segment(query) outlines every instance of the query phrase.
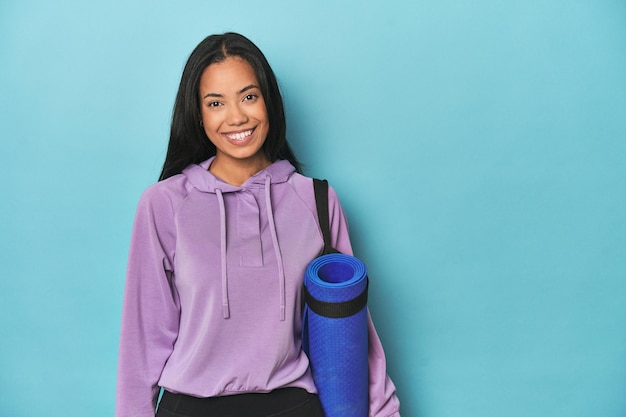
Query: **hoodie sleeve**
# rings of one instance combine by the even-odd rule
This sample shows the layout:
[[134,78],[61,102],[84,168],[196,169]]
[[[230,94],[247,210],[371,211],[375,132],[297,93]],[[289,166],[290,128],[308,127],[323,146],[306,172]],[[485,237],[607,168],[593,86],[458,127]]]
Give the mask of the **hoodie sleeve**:
[[[370,400],[369,417],[400,417],[399,409],[400,405],[396,392],[396,388],[386,372],[386,359],[382,345],[368,311],[368,335],[369,341],[368,352],[369,374],[369,394]],[[348,232],[348,227],[346,218],[335,191],[329,186],[329,211],[332,246],[344,254],[353,255]]]
[[179,319],[179,302],[173,283],[173,257],[175,238],[174,215],[170,199],[162,192],[162,188],[151,186],[141,197],[136,214],[131,239],[122,316],[118,368],[116,407],[116,417],[154,417],[156,403],[159,392],[157,384],[165,364],[171,353],[178,333]]

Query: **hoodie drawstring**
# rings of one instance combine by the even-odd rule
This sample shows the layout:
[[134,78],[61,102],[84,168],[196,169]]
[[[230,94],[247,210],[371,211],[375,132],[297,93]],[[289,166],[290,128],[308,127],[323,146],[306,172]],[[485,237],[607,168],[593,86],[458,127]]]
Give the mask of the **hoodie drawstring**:
[[221,270],[222,292],[222,302],[223,318],[227,320],[230,316],[229,306],[228,289],[227,263],[226,260],[226,222],[225,205],[221,189],[215,189],[219,205],[220,221],[220,231],[221,253]]
[[280,320],[283,321],[285,320],[286,297],[285,292],[285,278],[281,252],[278,243],[277,235],[271,203],[271,195],[270,190],[271,180],[271,176],[267,174],[265,184],[265,191],[266,209],[271,233],[273,245],[278,267],[280,299]]
[[[278,242],[276,228],[271,201],[271,177],[268,175],[265,182],[265,192],[266,208],[272,240],[274,250],[277,262],[278,270],[280,301],[280,320],[284,321],[286,317],[286,300],[285,277],[281,251]],[[221,190],[216,188],[215,191],[219,205],[220,225],[221,274],[222,292],[222,310],[224,319],[230,318],[228,287],[227,261],[226,250],[227,243],[226,236],[226,216],[224,198]]]

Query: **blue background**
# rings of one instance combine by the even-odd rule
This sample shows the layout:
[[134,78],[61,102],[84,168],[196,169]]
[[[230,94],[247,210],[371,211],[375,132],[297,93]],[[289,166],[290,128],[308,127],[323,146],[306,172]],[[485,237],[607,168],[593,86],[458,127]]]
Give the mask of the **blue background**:
[[398,387],[404,417],[543,416],[625,416],[626,407],[626,2],[620,0],[328,1],[155,1],[1,0],[0,5],[0,169],[2,173],[0,207],[0,416],[113,416],[118,335],[128,243],[135,206],[142,190],[157,179],[165,153],[172,105],[184,62],[195,45],[208,34],[232,30],[245,34],[263,49],[279,78],[287,107],[289,137],[309,175],[328,178],[340,194],[350,221],[356,254],[368,264],[372,281],[370,307],[388,356],[389,372]]

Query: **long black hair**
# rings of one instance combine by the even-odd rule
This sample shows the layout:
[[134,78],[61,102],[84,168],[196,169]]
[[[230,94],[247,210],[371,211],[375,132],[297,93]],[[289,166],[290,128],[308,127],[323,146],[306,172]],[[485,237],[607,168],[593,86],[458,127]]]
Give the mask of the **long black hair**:
[[208,36],[193,50],[184,68],[174,106],[170,134],[170,138],[166,157],[159,180],[163,180],[179,173],[189,165],[203,161],[216,154],[216,148],[208,138],[201,124],[201,103],[199,95],[199,83],[204,70],[211,64],[221,62],[230,57],[239,57],[248,62],[253,68],[267,109],[269,124],[269,131],[262,149],[270,163],[280,159],[288,160],[300,173],[301,167],[289,145],[286,138],[286,124],[283,103],[275,76],[266,58],[257,46],[247,38],[237,33],[228,33]]

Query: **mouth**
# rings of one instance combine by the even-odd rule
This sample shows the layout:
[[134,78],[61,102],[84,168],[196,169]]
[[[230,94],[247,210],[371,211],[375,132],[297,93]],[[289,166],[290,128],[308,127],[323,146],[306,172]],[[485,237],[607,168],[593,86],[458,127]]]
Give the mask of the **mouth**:
[[249,137],[254,132],[255,128],[251,128],[253,129],[250,129],[238,132],[227,133],[223,133],[223,135],[227,137],[229,140],[236,141],[242,141]]

